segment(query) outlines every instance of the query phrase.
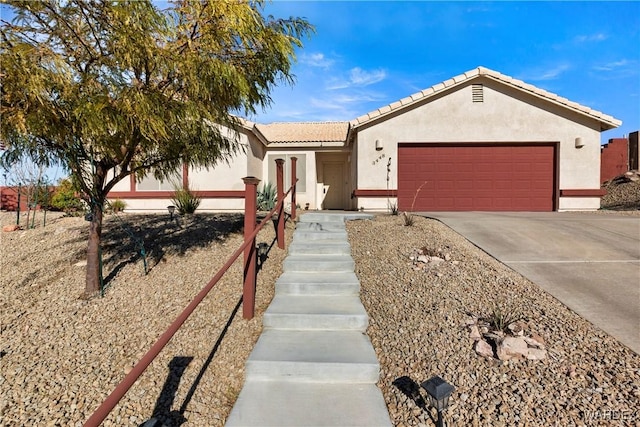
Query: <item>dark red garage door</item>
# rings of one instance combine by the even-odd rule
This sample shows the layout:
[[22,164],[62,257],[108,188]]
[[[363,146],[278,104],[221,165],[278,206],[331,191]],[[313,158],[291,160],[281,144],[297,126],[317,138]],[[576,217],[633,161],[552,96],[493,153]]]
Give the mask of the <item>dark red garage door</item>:
[[[555,168],[554,153],[555,145],[433,145],[399,144],[398,163],[398,206],[400,210],[428,211],[554,211],[554,174]],[[416,190],[421,187],[416,198]]]

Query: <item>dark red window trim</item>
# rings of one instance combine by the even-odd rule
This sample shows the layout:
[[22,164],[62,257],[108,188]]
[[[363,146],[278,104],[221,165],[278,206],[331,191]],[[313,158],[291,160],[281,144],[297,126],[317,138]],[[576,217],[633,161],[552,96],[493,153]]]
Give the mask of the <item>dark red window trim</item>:
[[[111,191],[108,196],[110,198],[133,199],[156,199],[169,198],[173,197],[174,193],[173,191]],[[244,198],[245,192],[240,190],[210,190],[208,191],[193,191],[198,196],[204,198],[236,198],[240,199]]]
[[560,190],[560,197],[601,197],[607,194],[607,191],[604,189],[564,189]]
[[363,197],[380,198],[393,197],[397,197],[397,189],[357,189],[353,191],[353,197]]

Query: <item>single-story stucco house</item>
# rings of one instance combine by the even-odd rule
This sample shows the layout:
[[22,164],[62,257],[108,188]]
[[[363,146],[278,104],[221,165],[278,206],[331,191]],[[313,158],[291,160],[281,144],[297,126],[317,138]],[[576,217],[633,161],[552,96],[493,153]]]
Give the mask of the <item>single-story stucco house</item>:
[[[285,185],[289,187],[290,157],[297,157],[297,202],[303,209],[308,202],[309,209],[332,209],[382,211],[396,204],[400,210],[429,211],[535,211],[592,210],[600,208],[600,132],[618,127],[622,121],[482,66],[472,70],[350,121],[336,122],[301,122],[262,124],[245,122],[240,130],[240,141],[247,149],[226,164],[222,163],[211,169],[195,170],[184,168],[182,174],[204,198],[200,210],[242,210],[244,190],[243,177],[252,176],[275,184],[275,158],[285,159]],[[149,177],[137,184],[133,179],[118,184],[108,197],[125,201],[129,211],[166,210],[172,193],[172,186]]]

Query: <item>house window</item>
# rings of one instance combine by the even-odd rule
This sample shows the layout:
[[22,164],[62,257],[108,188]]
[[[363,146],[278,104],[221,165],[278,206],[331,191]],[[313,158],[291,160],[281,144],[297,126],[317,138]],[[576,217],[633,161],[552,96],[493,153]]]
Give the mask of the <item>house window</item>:
[[155,178],[152,174],[150,174],[143,178],[142,181],[136,183],[136,191],[174,191],[176,187],[182,187],[182,172],[174,174],[170,179],[164,180],[159,180]]
[[472,102],[475,103],[482,103],[483,101],[483,85],[481,84],[473,84],[472,87]]
[[277,154],[272,154],[268,156],[268,182],[271,182],[275,186],[277,182],[276,171],[276,165],[275,160],[279,158],[286,160],[283,166],[284,178],[284,190],[286,191],[291,185],[291,157],[297,157],[296,170],[296,177],[298,180],[296,188],[296,193],[302,193],[306,192],[306,154],[291,154],[287,155]]

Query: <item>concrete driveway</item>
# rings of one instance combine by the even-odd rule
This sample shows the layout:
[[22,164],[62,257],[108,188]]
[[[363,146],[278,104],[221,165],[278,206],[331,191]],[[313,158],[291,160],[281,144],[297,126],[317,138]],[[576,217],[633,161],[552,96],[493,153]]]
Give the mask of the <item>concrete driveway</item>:
[[640,217],[587,213],[508,213],[452,212],[448,213],[421,213],[421,215],[437,219],[444,223],[492,256],[537,284],[584,318],[614,337],[640,355]]

